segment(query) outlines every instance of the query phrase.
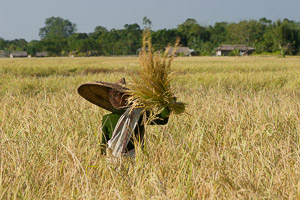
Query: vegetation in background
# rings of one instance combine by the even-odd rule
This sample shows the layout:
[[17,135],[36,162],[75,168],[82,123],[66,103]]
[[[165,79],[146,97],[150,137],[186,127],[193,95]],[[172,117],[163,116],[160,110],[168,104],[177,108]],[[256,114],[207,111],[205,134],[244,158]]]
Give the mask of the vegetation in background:
[[[222,44],[244,44],[255,48],[257,54],[273,53],[279,51],[282,56],[289,55],[299,55],[300,49],[300,27],[299,22],[286,19],[273,21],[263,18],[257,20],[244,20],[237,23],[218,22],[211,26],[202,26],[193,19],[187,19],[184,23],[180,24],[175,28],[152,31],[152,41],[154,50],[164,50],[169,43],[173,45],[177,37],[181,38],[180,45],[194,49],[195,55],[211,55],[215,54],[215,48]],[[36,52],[47,51],[50,56],[66,56],[70,53],[76,56],[81,55],[103,55],[107,56],[116,55],[137,55],[142,43],[142,29],[137,23],[131,24],[125,24],[123,29],[114,29],[108,30],[102,26],[96,26],[94,32],[90,33],[77,33],[76,24],[59,17],[46,18],[45,26],[40,29],[39,33],[41,40],[36,40],[28,42],[24,39],[6,40],[0,37],[0,50],[17,51],[28,51],[32,56]],[[143,25],[152,26],[151,20],[145,17],[143,20]]]
[[41,28],[39,32],[39,35],[41,38],[42,39],[54,37],[63,37],[65,38],[72,35],[73,34],[77,31],[76,24],[71,23],[69,20],[66,20],[59,17],[50,17],[52,18],[47,18],[45,22],[45,27]]

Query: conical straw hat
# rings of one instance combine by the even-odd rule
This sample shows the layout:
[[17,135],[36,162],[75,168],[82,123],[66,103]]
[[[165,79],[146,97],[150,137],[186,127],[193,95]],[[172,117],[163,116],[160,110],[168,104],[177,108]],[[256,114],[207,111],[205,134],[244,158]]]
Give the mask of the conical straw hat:
[[99,81],[90,83],[86,83],[78,87],[78,92],[83,98],[96,105],[107,110],[113,112],[117,110],[111,105],[109,98],[109,90],[119,91],[120,93],[124,93],[129,89],[125,87],[126,82],[124,77],[122,79],[115,83],[110,83]]

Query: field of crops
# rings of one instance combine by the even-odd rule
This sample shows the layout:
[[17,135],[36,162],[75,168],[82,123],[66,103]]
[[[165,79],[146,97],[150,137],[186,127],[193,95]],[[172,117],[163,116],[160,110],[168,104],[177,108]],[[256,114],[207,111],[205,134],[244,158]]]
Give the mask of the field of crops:
[[27,59],[0,59],[0,199],[179,199],[300,199],[300,57],[251,57],[200,57],[176,58],[172,66],[178,77],[171,83],[178,100],[188,103],[186,113],[178,116],[171,115],[169,122],[166,126],[150,126],[146,138],[146,144],[143,153],[139,148],[134,164],[131,160],[121,163],[114,163],[107,157],[100,154],[101,126],[102,115],[108,113],[78,96],[77,89],[80,84],[98,80],[114,82],[123,77],[130,78],[129,74],[135,71],[139,67],[138,57],[59,58]]

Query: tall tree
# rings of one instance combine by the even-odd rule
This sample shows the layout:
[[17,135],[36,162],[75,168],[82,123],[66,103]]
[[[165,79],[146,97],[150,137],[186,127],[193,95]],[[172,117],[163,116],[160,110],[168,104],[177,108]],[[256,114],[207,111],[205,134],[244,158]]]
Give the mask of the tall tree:
[[228,23],[226,22],[216,22],[214,26],[215,27],[211,27],[211,33],[210,42],[211,42],[215,45],[213,46],[218,46],[223,43],[227,42],[227,29]]
[[116,43],[120,37],[119,38],[118,31],[114,29],[113,28],[110,32],[104,33],[103,34],[99,36],[98,43],[98,48],[99,46],[98,52],[99,50],[100,54],[108,56],[111,55],[116,55],[117,48],[116,47]]
[[122,46],[125,51],[122,53],[120,54],[127,55],[132,54],[136,54],[138,49],[141,47],[141,42],[142,32],[139,25],[136,23],[134,24],[127,24],[123,27],[126,28],[122,31],[120,32],[122,33],[121,37],[123,41],[120,42],[120,49]]
[[40,52],[44,50],[42,44],[42,42],[41,41],[33,40],[27,43],[27,50],[28,54],[32,55],[33,56],[38,52]]
[[5,50],[7,47],[7,43],[4,39],[0,37],[0,50]]
[[264,18],[259,19],[259,23],[262,24],[263,33],[260,41],[256,43],[256,44],[255,48],[257,53],[270,52],[275,52],[279,49],[278,48],[274,43],[274,40],[275,24],[270,20],[264,17]]
[[260,17],[259,22],[265,26],[271,25],[272,24],[272,20],[270,20],[264,17],[265,18],[261,18]]
[[245,44],[251,46],[255,46],[256,43],[262,38],[263,34],[263,25],[260,23],[254,20],[249,20],[251,21],[241,21],[238,23],[233,23],[228,26],[227,30],[230,43],[237,44]]
[[48,37],[42,40],[43,49],[48,52],[50,56],[58,56],[62,55],[63,50],[64,51],[68,51],[67,39],[63,37],[59,37],[51,36],[53,37]]
[[24,39],[14,39],[16,40],[7,41],[7,50],[11,51],[9,52],[16,51],[26,51],[27,45],[27,41]]
[[96,26],[94,30],[94,32],[90,33],[90,37],[96,39],[102,34],[105,33],[109,32],[108,31],[105,27],[101,26]]
[[73,34],[77,31],[75,22],[74,24],[72,23],[68,20],[63,19],[59,17],[50,17],[52,18],[47,18],[45,22],[45,27],[41,28],[39,32],[39,36],[43,39],[49,37],[67,37]]
[[94,33],[102,33],[100,34],[105,33],[109,31],[104,27],[102,26],[96,26],[94,30]]
[[284,56],[287,54],[297,53],[300,43],[299,34],[300,36],[300,31],[296,23],[287,19],[282,20],[284,21],[279,20],[276,22],[275,35],[274,33],[275,39],[275,41],[277,44],[282,56]]
[[195,19],[191,19],[189,18],[182,24],[178,25],[177,30],[181,33],[182,37],[181,40],[181,44],[185,45],[186,46],[190,45],[194,38],[201,38],[202,41],[208,41],[210,38],[210,34],[209,30],[205,27],[200,26]]
[[89,38],[88,34],[84,33],[76,33],[69,37],[68,38],[68,42],[69,50],[71,51],[75,51],[83,53],[85,53],[92,50],[96,50],[96,42],[92,39],[94,38]]
[[170,30],[164,29],[160,29],[162,30],[153,31],[151,36],[152,38],[152,42],[154,50],[163,50],[169,45],[174,45],[178,37],[181,38],[181,34],[175,29],[168,29]]

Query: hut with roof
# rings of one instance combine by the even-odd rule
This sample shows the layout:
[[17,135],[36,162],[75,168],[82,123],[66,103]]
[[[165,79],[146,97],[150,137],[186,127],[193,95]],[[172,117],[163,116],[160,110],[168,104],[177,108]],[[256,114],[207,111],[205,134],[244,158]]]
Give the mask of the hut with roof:
[[221,45],[215,49],[216,51],[216,56],[224,56],[228,55],[232,52],[237,50],[240,56],[252,54],[255,50],[255,48],[247,46],[248,45]]
[[18,58],[23,57],[28,57],[28,53],[25,51],[15,51],[10,53],[10,58],[11,58],[20,57]]
[[48,52],[37,52],[35,55],[35,57],[47,57],[48,56]]

